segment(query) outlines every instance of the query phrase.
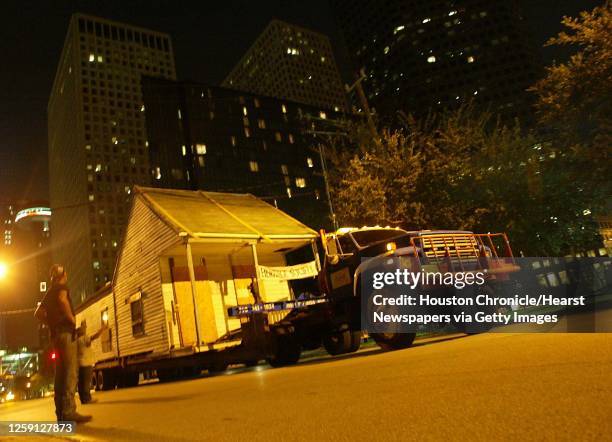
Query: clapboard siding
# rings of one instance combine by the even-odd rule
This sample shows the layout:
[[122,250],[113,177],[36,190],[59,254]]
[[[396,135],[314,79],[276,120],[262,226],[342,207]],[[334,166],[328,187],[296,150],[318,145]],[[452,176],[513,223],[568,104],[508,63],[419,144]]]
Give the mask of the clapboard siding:
[[[119,258],[114,281],[114,290],[116,301],[120,356],[127,356],[147,352],[160,353],[167,352],[170,345],[166,321],[166,311],[162,294],[159,256],[161,252],[180,242],[178,234],[158,218],[142,200],[142,196],[138,195],[135,198]],[[142,293],[144,324],[144,335],[133,336],[131,310],[129,299],[138,292]]]
[[[117,356],[117,351],[115,335],[116,331],[115,324],[115,313],[113,303],[113,293],[109,291],[107,294],[81,310],[77,309],[76,318],[76,323],[78,327],[84,319],[87,323],[87,334],[91,336],[99,330],[102,324],[102,319],[101,314],[106,309],[108,313],[108,324],[111,335],[111,347],[110,351],[103,352],[101,344],[102,337],[92,341],[92,347],[96,361],[99,361],[115,357]],[[107,331],[103,333],[109,333]]]

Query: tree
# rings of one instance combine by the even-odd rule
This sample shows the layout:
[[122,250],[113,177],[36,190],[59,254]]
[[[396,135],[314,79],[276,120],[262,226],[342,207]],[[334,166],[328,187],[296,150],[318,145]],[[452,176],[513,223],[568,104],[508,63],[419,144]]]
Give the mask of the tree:
[[507,232],[516,251],[531,256],[565,254],[575,249],[583,250],[599,240],[591,213],[591,194],[576,184],[572,168],[567,168],[567,157],[553,142],[539,143],[534,135],[523,132],[518,124],[508,127],[488,113],[479,113],[470,105],[420,121],[408,116],[404,130],[394,131],[383,130],[379,143],[369,139],[362,128],[346,131],[354,136],[352,150],[337,152],[332,159],[332,194],[340,222],[350,224],[387,224],[412,229],[465,229],[479,232],[498,231]]
[[593,190],[605,188],[609,192],[611,168],[610,155],[612,103],[612,7],[607,4],[596,8],[589,12],[582,12],[578,18],[564,17],[562,23],[567,29],[548,41],[546,45],[572,45],[578,47],[578,52],[571,57],[568,62],[551,66],[546,68],[546,76],[530,89],[537,95],[536,109],[541,126],[550,131],[558,146],[562,146],[567,156],[575,165],[576,176],[591,183]]

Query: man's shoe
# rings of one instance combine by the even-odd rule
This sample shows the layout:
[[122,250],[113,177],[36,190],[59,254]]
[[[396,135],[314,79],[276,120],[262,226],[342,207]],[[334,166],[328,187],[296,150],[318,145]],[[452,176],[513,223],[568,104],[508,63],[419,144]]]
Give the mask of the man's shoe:
[[88,404],[97,403],[98,401],[98,399],[93,398],[89,400],[84,402],[82,400],[81,403],[84,404]]
[[77,423],[83,423],[88,422],[92,420],[92,416],[88,415],[82,415],[76,412],[69,414],[63,414],[62,419],[63,417],[63,421],[73,421]]

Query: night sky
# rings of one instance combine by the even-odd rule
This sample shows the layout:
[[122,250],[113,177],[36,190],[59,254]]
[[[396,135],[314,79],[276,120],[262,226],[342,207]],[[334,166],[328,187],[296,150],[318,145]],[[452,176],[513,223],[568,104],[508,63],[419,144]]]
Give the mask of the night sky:
[[[84,12],[169,33],[173,38],[178,78],[217,84],[223,79],[271,18],[278,18],[327,33],[332,40],[343,77],[349,77],[349,62],[333,23],[327,0],[293,1],[204,1],[198,2],[129,0],[89,1],[2,1],[0,85],[0,188],[2,192],[0,200],[28,198],[33,199],[47,199],[47,172],[46,105],[68,25],[70,15],[74,12]],[[551,36],[561,30],[560,22],[562,15],[576,15],[579,11],[592,8],[602,2],[589,0],[522,0],[522,5],[536,44],[540,46]],[[544,62],[567,58],[567,50],[543,49],[542,54]]]

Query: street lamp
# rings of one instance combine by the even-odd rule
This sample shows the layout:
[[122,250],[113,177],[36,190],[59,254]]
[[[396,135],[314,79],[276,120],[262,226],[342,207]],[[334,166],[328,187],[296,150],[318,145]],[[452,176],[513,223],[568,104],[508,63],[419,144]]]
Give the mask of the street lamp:
[[8,267],[5,263],[1,262],[0,263],[0,279],[4,279],[6,276],[8,272]]

